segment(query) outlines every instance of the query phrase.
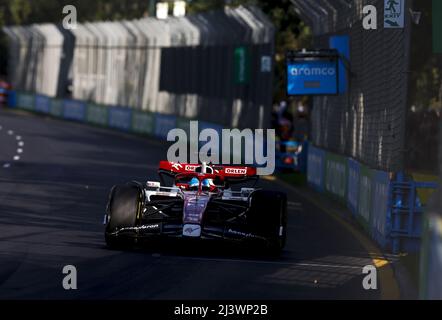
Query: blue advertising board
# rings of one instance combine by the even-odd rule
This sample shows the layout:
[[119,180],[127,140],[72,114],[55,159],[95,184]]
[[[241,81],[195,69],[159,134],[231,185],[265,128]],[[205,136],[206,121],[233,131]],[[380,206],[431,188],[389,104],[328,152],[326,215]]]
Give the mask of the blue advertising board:
[[347,202],[349,207],[353,214],[357,214],[359,197],[359,192],[360,170],[360,164],[356,160],[349,158],[348,161],[348,185]]
[[309,185],[313,187],[316,190],[322,192],[324,191],[325,182],[324,179],[325,157],[325,151],[321,149],[315,147],[309,144],[308,152],[307,180]]
[[9,107],[12,108],[18,107],[17,106],[17,95],[16,91],[9,91],[8,94],[7,102]]
[[17,107],[22,109],[30,111],[34,111],[35,109],[35,96],[31,94],[22,92],[19,92],[17,95],[17,102],[16,100]]
[[171,115],[160,114],[156,114],[155,117],[155,128],[154,132],[155,136],[162,138],[167,138],[168,132],[171,130],[176,128],[177,121],[175,116]]
[[109,127],[127,131],[131,128],[132,122],[132,111],[130,108],[116,107],[113,107],[109,108],[109,115],[108,113],[109,119]]
[[49,97],[41,95],[36,95],[35,100],[35,111],[47,114],[50,112],[50,101]]
[[388,172],[373,170],[373,200],[371,218],[371,233],[373,238],[384,248],[387,243],[387,239],[389,232],[391,228],[391,218],[388,207],[390,190],[390,180]]
[[331,59],[313,59],[309,60],[300,60],[288,61],[287,66],[287,95],[335,95],[339,92],[338,79],[338,67],[337,60]]
[[83,121],[85,120],[86,116],[86,105],[84,102],[73,100],[64,100],[63,105],[63,118],[68,120]]
[[344,58],[345,59],[350,62],[350,47],[349,45],[350,41],[348,35],[341,35],[335,36],[330,37],[329,42],[330,48],[335,49],[339,52],[340,56],[338,69],[339,93],[340,94],[346,93],[348,89],[348,72],[344,62]]

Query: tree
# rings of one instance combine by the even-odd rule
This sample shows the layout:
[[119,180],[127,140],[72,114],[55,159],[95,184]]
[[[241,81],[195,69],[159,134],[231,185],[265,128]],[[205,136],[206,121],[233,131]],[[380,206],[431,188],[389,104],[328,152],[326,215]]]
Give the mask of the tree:
[[432,4],[430,0],[425,0],[415,4],[415,10],[422,12],[420,24],[413,26],[411,45],[410,101],[410,105],[414,106],[419,111],[430,109],[442,111],[442,59],[440,55],[433,54],[432,45]]

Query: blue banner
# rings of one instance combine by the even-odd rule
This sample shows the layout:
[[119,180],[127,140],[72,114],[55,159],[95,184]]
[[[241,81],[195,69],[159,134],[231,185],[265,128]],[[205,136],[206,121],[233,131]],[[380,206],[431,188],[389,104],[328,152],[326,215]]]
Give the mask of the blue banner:
[[35,109],[35,99],[34,95],[26,93],[18,93],[17,96],[17,107],[20,108],[31,111],[34,111]]
[[109,127],[114,128],[115,128],[126,131],[130,130],[130,129],[132,125],[132,110],[128,108],[116,107],[110,107],[109,110]]
[[[198,121],[199,129],[199,133],[206,129],[211,129],[215,130],[218,134],[219,138],[220,137],[222,136],[222,132],[223,126],[207,122],[202,121]],[[199,141],[199,147],[207,143]],[[221,150],[221,139],[220,139],[219,143],[219,150]]]
[[317,190],[323,192],[325,183],[324,182],[325,153],[326,152],[315,147],[310,144],[308,150],[308,155],[307,176],[307,180],[310,185]]
[[74,100],[64,100],[63,105],[63,118],[70,120],[81,121],[85,121],[86,117],[86,104],[83,102],[78,101]]
[[387,243],[387,237],[391,228],[391,217],[389,211],[389,200],[390,184],[389,173],[381,171],[373,170],[373,200],[371,218],[371,229],[372,237],[383,247],[385,247]]
[[59,99],[51,99],[50,106],[50,114],[55,117],[59,117],[59,118],[63,116],[63,101]]
[[223,126],[216,124],[211,123],[202,121],[198,121],[199,129],[200,132],[206,129],[214,129],[221,137]]
[[50,98],[46,96],[40,95],[36,95],[35,100],[35,111],[47,114],[50,112]]
[[340,55],[338,71],[339,89],[339,94],[346,93],[348,88],[348,75],[347,77],[348,72],[344,59],[346,59],[349,63],[350,59],[350,55],[349,36],[345,35],[338,36],[331,36],[329,43],[331,49],[336,49]]
[[155,123],[154,114],[141,111],[133,111],[132,118],[132,130],[135,132],[143,134],[147,134],[151,135],[153,133],[154,127],[154,121]]
[[167,135],[169,131],[175,128],[177,124],[176,117],[172,115],[156,114],[155,117],[155,136],[162,138],[167,138]]
[[298,62],[294,61],[287,63],[287,95],[336,95],[338,92],[338,74],[337,61],[332,59],[328,60],[323,59],[321,60],[303,60]]
[[7,103],[10,108],[16,108],[17,106],[17,95],[16,91],[9,91],[8,94],[7,99]]
[[348,206],[353,213],[353,214],[357,214],[358,207],[359,191],[360,168],[360,164],[353,159],[348,158],[348,185],[347,200]]

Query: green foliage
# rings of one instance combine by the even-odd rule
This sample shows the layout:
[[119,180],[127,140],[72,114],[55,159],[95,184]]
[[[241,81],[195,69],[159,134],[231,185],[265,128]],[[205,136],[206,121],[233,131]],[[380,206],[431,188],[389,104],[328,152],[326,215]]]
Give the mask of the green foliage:
[[410,104],[414,106],[417,111],[422,111],[430,109],[435,110],[442,111],[442,55],[433,54],[432,43],[432,5],[431,0],[422,0],[415,4],[415,10],[422,12],[421,23],[413,26],[411,45]]
[[292,2],[289,0],[260,0],[259,2],[262,9],[269,17],[276,29],[275,40],[275,58],[274,101],[287,100],[286,94],[285,83],[286,72],[285,67],[285,55],[286,51],[291,50],[306,48],[310,47],[312,38],[311,31],[297,15],[294,10]]
[[20,24],[27,20],[31,12],[31,6],[29,1],[23,0],[12,0],[10,6],[10,11],[11,15],[10,16],[14,22],[14,23],[19,24]]
[[217,10],[223,8],[225,4],[225,0],[191,0],[193,1],[188,1],[188,13],[191,14],[204,12],[208,11]]

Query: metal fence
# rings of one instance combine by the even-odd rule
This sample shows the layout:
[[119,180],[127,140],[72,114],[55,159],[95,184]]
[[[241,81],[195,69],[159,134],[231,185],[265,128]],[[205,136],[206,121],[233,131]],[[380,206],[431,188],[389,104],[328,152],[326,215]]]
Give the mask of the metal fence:
[[[404,29],[383,29],[384,0],[318,0],[314,2],[307,0],[292,0],[295,9],[312,27],[315,35],[314,42],[317,47],[329,48],[329,35],[348,35],[350,44],[350,68],[352,74],[349,78],[349,87],[346,94],[337,96],[315,97],[312,114],[312,141],[316,146],[356,159],[372,168],[388,171],[398,171],[404,168],[404,144],[407,104],[410,26],[409,15],[405,14],[406,20]],[[362,27],[363,9],[364,5],[375,5],[378,13],[378,29],[368,31]],[[405,0],[406,13],[410,5],[410,0]]]
[[[424,221],[424,229],[422,243],[420,253],[420,299],[442,300],[442,211],[442,190],[440,187],[439,190],[432,195]],[[440,176],[440,185],[442,185],[442,122],[440,122],[441,129],[439,132],[439,148],[438,161]]]
[[58,77],[60,73],[60,63],[63,53],[63,35],[55,25],[46,24],[23,27],[19,26],[15,27],[3,28],[10,41],[9,52],[9,79],[10,83],[23,90],[37,92],[51,96],[57,95]]
[[[314,97],[311,115],[312,127],[311,141],[313,146],[309,148],[308,183],[320,191],[331,194],[347,204],[356,219],[381,247],[394,252],[418,252],[420,248],[420,237],[428,235],[422,227],[426,193],[432,193],[438,184],[406,174],[405,157],[407,151],[405,147],[407,124],[409,89],[411,25],[409,10],[412,6],[412,0],[404,0],[405,27],[394,29],[384,28],[384,0],[369,1],[363,0],[292,0],[295,11],[311,25],[314,33],[314,43],[317,48],[340,48],[344,56],[343,44],[336,45],[337,41],[348,40],[349,55],[346,68],[342,71],[346,73],[348,84],[343,93],[335,96]],[[377,30],[365,30],[362,25],[364,5],[374,5],[377,9]]]
[[54,25],[36,25],[24,27],[8,27],[4,29],[10,41],[10,80],[15,89],[64,98],[67,92],[71,92],[72,98],[104,105],[111,105],[198,119],[235,127],[268,127],[272,95],[272,79],[274,43],[274,27],[264,14],[255,6],[211,12],[187,17],[162,19],[148,18],[131,21],[85,23],[70,32]]
[[424,232],[420,254],[420,295],[421,299],[430,299],[438,300],[442,299],[442,277],[441,273],[442,267],[442,209],[439,192],[433,198],[424,220]]

